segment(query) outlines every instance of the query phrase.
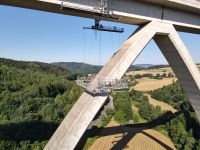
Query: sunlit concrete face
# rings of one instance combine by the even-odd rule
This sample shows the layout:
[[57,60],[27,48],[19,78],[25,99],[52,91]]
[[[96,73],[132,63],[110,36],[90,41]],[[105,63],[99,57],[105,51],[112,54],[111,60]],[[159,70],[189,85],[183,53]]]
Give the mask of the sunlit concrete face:
[[[193,107],[199,118],[200,118],[200,74],[189,53],[180,38],[172,24],[164,22],[153,21],[151,22],[135,33],[128,39],[122,45],[118,50],[111,58],[108,62],[96,76],[93,80],[91,88],[95,89],[99,80],[103,81],[116,79],[120,79],[129,67],[134,61],[153,37],[155,41],[168,61],[177,76],[190,99],[189,99]],[[76,103],[65,118],[52,137],[46,146],[44,150],[70,150],[74,149],[76,145],[82,136],[92,120],[105,102],[108,96],[107,95],[101,96],[93,96],[87,93],[83,93]]]

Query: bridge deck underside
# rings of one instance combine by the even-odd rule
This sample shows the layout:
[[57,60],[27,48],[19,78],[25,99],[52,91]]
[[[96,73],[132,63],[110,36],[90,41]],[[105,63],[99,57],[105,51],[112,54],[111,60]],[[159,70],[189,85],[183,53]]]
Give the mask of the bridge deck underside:
[[[105,17],[105,15],[95,12],[98,5],[98,0],[64,0],[65,7],[61,11],[61,2],[63,1],[57,0],[1,0],[0,4],[5,5],[14,6],[51,12],[62,14],[66,14],[76,16],[105,20],[130,24],[142,25],[156,20],[161,20],[173,24],[175,28],[179,31],[183,31],[195,33],[200,33],[200,18],[199,20],[200,12],[200,2],[194,3],[189,4],[180,2],[180,3],[176,0],[169,0],[171,1],[165,0],[165,3],[161,5],[155,5],[152,1],[150,4],[149,0],[140,0],[142,1],[134,0],[108,0],[108,9],[110,12],[110,17]],[[175,4],[180,7],[174,8]],[[194,12],[190,12],[194,10]],[[178,2],[172,2],[176,1]]]

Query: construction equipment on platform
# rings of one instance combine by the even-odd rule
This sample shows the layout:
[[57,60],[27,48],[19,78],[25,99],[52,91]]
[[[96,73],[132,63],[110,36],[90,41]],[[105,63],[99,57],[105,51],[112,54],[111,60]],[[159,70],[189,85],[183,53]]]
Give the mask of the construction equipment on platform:
[[120,80],[98,81],[98,83],[95,89],[91,89],[91,87],[94,87],[90,84],[92,84],[92,80],[91,77],[77,77],[76,83],[78,83],[76,84],[84,88],[85,88],[86,92],[88,92],[93,95],[108,94],[112,92],[112,90],[117,90],[128,89],[128,85],[124,80],[120,79]]
[[95,25],[90,27],[83,27],[83,29],[88,29],[102,31],[112,32],[123,33],[124,32],[124,28],[120,28],[115,26],[110,27],[112,26],[104,26],[101,24],[99,24],[100,21],[99,20],[95,20]]
[[[97,5],[92,8],[94,9],[89,11],[91,11],[100,15],[100,16],[109,17],[110,15],[109,11],[107,5],[108,7],[108,3],[107,0],[98,0],[96,4]],[[77,9],[77,6],[78,2],[74,1],[61,0],[61,9],[63,10],[72,8]],[[88,8],[83,6],[84,5],[80,6],[79,4],[79,11],[88,11]]]
[[105,14],[109,14],[109,12],[107,8],[107,4],[108,6],[107,1],[108,0],[100,0],[99,3],[98,8],[97,8],[101,13]]

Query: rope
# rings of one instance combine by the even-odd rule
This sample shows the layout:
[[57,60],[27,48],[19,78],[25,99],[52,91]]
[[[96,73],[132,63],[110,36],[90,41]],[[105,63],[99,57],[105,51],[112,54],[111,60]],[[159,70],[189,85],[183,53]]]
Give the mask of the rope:
[[114,33],[110,32],[111,41],[112,49],[114,46],[113,34]]
[[121,35],[119,33],[118,38],[118,47],[120,47],[121,39]]
[[99,32],[99,65],[101,65],[101,32]]
[[86,43],[85,30],[84,28],[84,50],[83,62],[86,63],[86,44],[85,43]]

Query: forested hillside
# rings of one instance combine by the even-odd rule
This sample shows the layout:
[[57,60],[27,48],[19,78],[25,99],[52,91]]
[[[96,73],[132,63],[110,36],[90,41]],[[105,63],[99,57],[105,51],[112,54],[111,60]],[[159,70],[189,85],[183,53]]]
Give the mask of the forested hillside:
[[42,149],[60,123],[82,92],[82,89],[76,85],[74,81],[67,80],[68,76],[70,76],[70,72],[48,64],[35,62],[30,62],[16,61],[5,59],[0,59],[0,128],[0,150],[8,150],[21,149],[25,150],[32,149],[38,150]]
[[79,73],[84,73],[89,74],[98,73],[102,67],[103,66],[93,65],[83,63],[71,62],[58,62],[56,63],[51,63],[55,66],[65,69],[72,71],[70,72]]

